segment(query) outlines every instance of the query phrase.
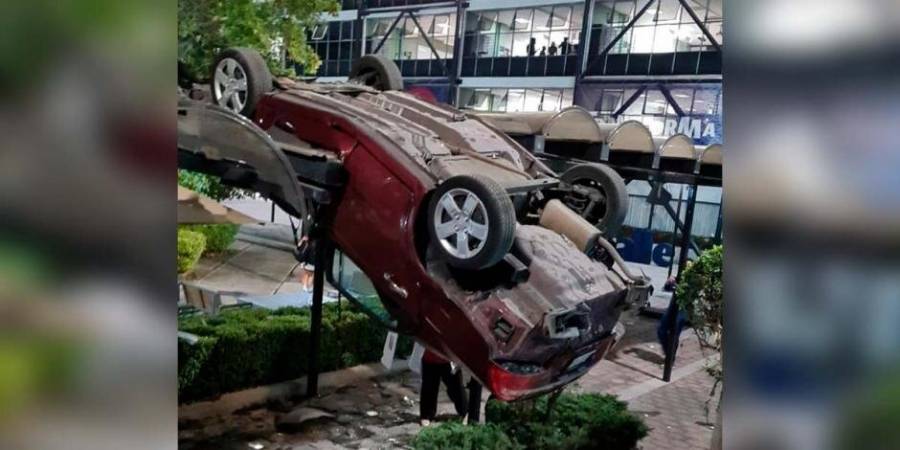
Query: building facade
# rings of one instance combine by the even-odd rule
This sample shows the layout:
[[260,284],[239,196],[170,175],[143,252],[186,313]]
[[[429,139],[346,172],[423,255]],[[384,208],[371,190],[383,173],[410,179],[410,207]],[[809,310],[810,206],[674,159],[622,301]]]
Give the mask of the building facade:
[[[323,61],[317,73],[321,81],[346,79],[354,59],[363,54],[382,54],[396,61],[408,88],[429,90],[437,100],[470,110],[504,112],[529,111],[557,111],[574,104],[593,112],[599,121],[612,123],[634,120],[644,123],[654,135],[664,137],[679,133],[690,135],[698,146],[722,142],[722,48],[724,44],[722,0],[470,0],[466,1],[402,0],[343,0],[343,9],[338,15],[325,17],[323,23],[308,33],[309,41]],[[643,202],[648,187],[638,181],[629,184],[632,202],[629,226],[663,232],[672,231],[673,222]],[[704,212],[695,223],[694,234],[718,238],[721,234],[721,188],[703,188]]]

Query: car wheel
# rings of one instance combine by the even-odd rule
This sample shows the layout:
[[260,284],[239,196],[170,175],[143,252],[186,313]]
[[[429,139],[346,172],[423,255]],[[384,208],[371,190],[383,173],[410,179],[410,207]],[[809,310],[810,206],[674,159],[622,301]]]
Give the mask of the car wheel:
[[262,96],[273,89],[273,79],[266,63],[261,54],[255,50],[247,48],[228,48],[219,54],[214,63],[212,74],[210,78],[212,98],[216,104],[241,115],[251,117],[256,106]]
[[477,270],[492,266],[500,261],[509,251],[513,243],[516,224],[515,212],[511,201],[506,191],[495,180],[479,175],[460,175],[449,178],[438,186],[431,198],[428,211],[429,234],[439,253],[451,266],[463,269]]
[[381,55],[365,55],[355,62],[351,70],[348,79],[352,81],[372,87],[380,91],[397,90],[403,90],[403,79],[399,69],[394,61]]
[[582,164],[573,167],[562,174],[561,181],[573,187],[564,200],[567,206],[578,213],[607,235],[612,235],[618,232],[625,220],[628,210],[628,195],[625,183],[621,176],[608,166],[595,164]]

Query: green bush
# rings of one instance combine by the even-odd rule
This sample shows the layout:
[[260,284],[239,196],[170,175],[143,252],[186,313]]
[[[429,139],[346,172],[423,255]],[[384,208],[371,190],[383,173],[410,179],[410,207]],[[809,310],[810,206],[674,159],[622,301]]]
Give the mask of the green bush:
[[242,190],[225,185],[216,177],[201,173],[180,169],[178,171],[178,184],[193,191],[204,195],[218,201],[242,197],[246,195]]
[[513,441],[497,426],[489,424],[465,425],[456,421],[451,421],[435,426],[426,427],[417,435],[412,443],[413,448],[417,450],[505,450],[524,449],[525,447]]
[[206,245],[204,253],[220,253],[228,249],[234,240],[239,228],[236,224],[210,224],[208,225],[184,225],[180,228],[204,234],[206,241]]
[[[676,287],[676,298],[680,309],[684,311],[695,332],[700,339],[701,344],[718,352],[722,352],[722,343],[724,320],[723,259],[723,246],[716,246],[701,253],[697,259],[689,263],[685,268]],[[716,379],[716,387],[723,378],[721,360],[706,369]]]
[[533,404],[525,403],[506,403],[492,400],[487,403],[485,414],[487,423],[495,424],[516,442],[532,449],[549,450],[588,449],[629,450],[635,448],[638,441],[647,435],[648,429],[642,420],[628,411],[626,404],[611,396],[595,394],[570,394],[564,393],[558,398],[554,407],[548,413],[548,400],[546,396],[538,398]]
[[[179,401],[184,402],[211,398],[227,392],[294,379],[306,374],[309,345],[310,313],[308,308],[284,308],[276,311],[256,309],[237,309],[227,310],[214,317],[190,316],[179,319],[179,330],[201,336],[201,340],[196,345],[179,344]],[[330,303],[323,305],[323,324],[319,366],[321,371],[330,371],[358,364],[380,360],[387,331],[363,313],[352,307]],[[398,354],[408,354],[411,350],[411,340],[405,338],[398,347]]]
[[206,243],[206,239],[204,235],[200,233],[182,229],[177,230],[177,270],[179,274],[190,271],[198,261],[205,248]]

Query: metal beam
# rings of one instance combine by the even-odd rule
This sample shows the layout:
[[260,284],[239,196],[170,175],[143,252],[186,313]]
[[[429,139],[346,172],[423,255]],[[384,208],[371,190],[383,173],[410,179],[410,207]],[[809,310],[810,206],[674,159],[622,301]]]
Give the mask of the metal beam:
[[315,397],[318,393],[319,359],[322,323],[323,295],[324,291],[325,269],[328,264],[328,253],[330,249],[330,243],[325,233],[317,231],[316,244],[314,248],[314,272],[312,302],[310,310],[310,348],[308,364],[307,385],[307,397]]
[[656,0],[648,0],[647,2],[619,33],[613,39],[595,58],[587,67],[584,72],[588,72],[593,66],[597,64],[600,59],[606,56],[606,55],[615,45],[636,23]]
[[580,45],[578,46],[577,61],[579,62],[577,74],[579,78],[583,76],[587,67],[590,50],[590,43],[595,0],[585,0],[585,4],[583,9],[582,26],[580,41]]
[[419,4],[402,6],[367,8],[367,14],[398,12],[418,11],[424,9],[433,9],[453,7],[457,6],[457,1],[448,1],[446,2],[440,2]]
[[389,28],[376,47],[372,52],[373,54],[377,54],[380,50],[385,42],[390,36],[396,27],[399,21],[404,15],[407,11],[401,11],[392,23]]
[[657,87],[663,95],[667,101],[672,107],[674,109],[677,116],[680,117],[684,116],[685,114],[681,107],[677,103],[672,96],[668,88],[660,83]]
[[[640,95],[644,93],[647,87],[645,86],[640,86],[634,94],[625,101],[617,111],[612,114],[612,117],[616,119],[629,107],[635,102]],[[597,108],[598,110],[601,108]]]
[[451,101],[453,106],[459,107],[459,101],[460,81],[462,68],[464,37],[467,10],[469,3],[463,0],[457,0],[456,25],[455,31],[453,57],[454,65],[450,82],[450,91],[448,96]]
[[719,53],[722,50],[720,45],[710,32],[703,22],[696,14],[690,6],[688,5],[686,0],[678,0],[684,9],[690,16],[697,26],[699,27],[706,37]]

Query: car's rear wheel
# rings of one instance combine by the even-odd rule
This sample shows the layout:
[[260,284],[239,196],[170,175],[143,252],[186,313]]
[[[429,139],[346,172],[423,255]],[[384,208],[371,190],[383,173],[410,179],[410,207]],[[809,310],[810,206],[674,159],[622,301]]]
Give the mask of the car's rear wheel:
[[505,190],[495,180],[479,175],[458,175],[450,178],[440,184],[433,194],[429,204],[428,215],[429,234],[441,256],[451,265],[457,268],[475,270],[489,267],[499,262],[509,251],[513,243],[516,224],[515,212],[511,201]]
[[618,232],[625,220],[628,210],[628,198],[627,189],[624,181],[620,175],[608,166],[596,164],[583,164],[572,167],[560,176],[563,182],[570,185],[572,189],[564,200],[567,206],[578,213],[607,235],[611,235]]
[[260,53],[255,50],[247,48],[228,48],[220,53],[214,62],[212,74],[210,78],[212,98],[216,104],[234,112],[251,118],[253,113],[261,97],[273,89],[273,78],[264,59]]
[[403,79],[399,69],[394,61],[381,55],[365,55],[358,60],[354,64],[348,77],[349,80],[372,87],[380,91],[397,90],[403,90]]

